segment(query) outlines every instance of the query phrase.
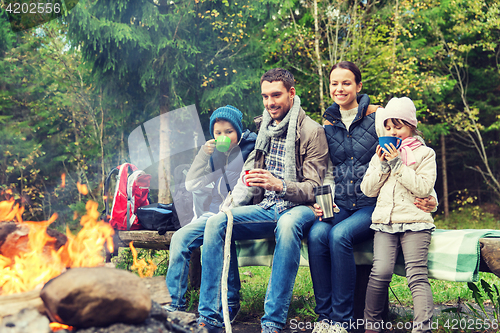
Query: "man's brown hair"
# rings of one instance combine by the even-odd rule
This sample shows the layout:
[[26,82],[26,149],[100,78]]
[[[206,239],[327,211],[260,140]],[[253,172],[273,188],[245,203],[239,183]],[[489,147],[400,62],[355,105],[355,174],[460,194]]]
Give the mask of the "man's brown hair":
[[292,87],[294,87],[294,83],[295,83],[293,74],[286,70],[282,68],[273,68],[264,74],[261,78],[260,82],[261,86],[264,81],[267,81],[271,83],[277,81],[282,81],[284,86],[289,92]]

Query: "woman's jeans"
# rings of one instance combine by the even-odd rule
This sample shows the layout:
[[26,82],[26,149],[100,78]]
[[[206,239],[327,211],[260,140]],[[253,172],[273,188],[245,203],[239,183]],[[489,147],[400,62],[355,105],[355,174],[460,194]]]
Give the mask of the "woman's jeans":
[[317,220],[311,228],[308,238],[308,248],[309,262],[316,303],[315,311],[319,316],[318,321],[327,321],[332,324],[338,323],[348,325],[353,321],[354,293],[356,277],[356,266],[354,258],[353,245],[368,240],[373,236],[373,232],[370,228],[372,214],[374,206],[354,210],[347,210],[341,207],[340,212],[336,213],[333,222],[325,222]]
[[[192,252],[202,245],[206,222],[215,213],[205,213],[196,220],[189,223],[175,232],[171,240],[169,251],[169,265],[166,277],[166,283],[173,302],[168,306],[172,310],[185,310],[186,306],[185,294],[187,289],[188,283],[189,264]],[[239,297],[240,283],[237,259],[234,243],[231,244],[231,259],[229,271],[228,286],[228,302],[229,306],[233,307],[239,304]]]
[[[262,325],[281,329],[285,326],[294,284],[299,265],[301,240],[315,219],[315,213],[308,206],[296,206],[278,214],[275,204],[266,210],[254,204],[253,206],[236,207],[231,210],[234,218],[232,240],[275,238],[276,242],[273,259],[271,275],[268,285],[264,306],[265,313],[261,320]],[[227,219],[225,213],[219,213],[208,220],[206,224],[202,253],[202,278],[199,303],[199,315],[207,322],[218,327],[222,327],[223,319],[221,315],[221,279],[223,263],[223,252]]]
[[431,230],[414,231],[393,234],[376,231],[374,238],[374,261],[368,284],[364,313],[366,329],[381,331],[382,313],[390,282],[392,278],[394,267],[398,254],[399,247],[401,247],[404,256],[407,281],[413,297],[414,310],[413,333],[431,332],[433,309],[433,301],[432,292],[428,278],[428,270],[427,266],[429,245],[431,240]]

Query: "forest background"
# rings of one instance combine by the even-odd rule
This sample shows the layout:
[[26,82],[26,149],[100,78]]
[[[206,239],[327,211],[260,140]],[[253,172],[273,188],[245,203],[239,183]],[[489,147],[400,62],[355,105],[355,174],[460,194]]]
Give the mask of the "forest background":
[[[127,139],[131,132],[146,121],[188,105],[195,104],[207,140],[210,112],[229,103],[243,111],[245,127],[255,130],[252,119],[263,111],[259,82],[261,74],[273,67],[287,67],[295,76],[297,89],[303,107],[312,118],[321,123],[324,110],[332,103],[328,90],[328,74],[331,66],[342,59],[357,63],[363,74],[363,92],[370,96],[372,104],[385,105],[392,97],[409,96],[417,105],[419,126],[427,142],[437,153],[439,175],[436,187],[440,201],[439,213],[446,217],[450,212],[468,207],[471,214],[483,214],[482,207],[493,213],[500,211],[500,0],[254,0],[94,0],[64,1],[60,18],[35,27],[7,14],[9,1],[0,0],[2,11],[0,15],[0,185],[3,190],[11,188],[26,205],[25,220],[46,220],[56,211],[60,216],[56,224],[77,225],[87,200],[76,189],[78,183],[86,184],[90,191],[88,196],[102,205],[103,185],[106,174],[115,166],[129,160]],[[160,163],[159,182],[168,182],[171,162],[167,159]],[[171,199],[167,186],[161,186],[153,201],[167,202]],[[66,176],[65,187],[61,179],[63,172]]]

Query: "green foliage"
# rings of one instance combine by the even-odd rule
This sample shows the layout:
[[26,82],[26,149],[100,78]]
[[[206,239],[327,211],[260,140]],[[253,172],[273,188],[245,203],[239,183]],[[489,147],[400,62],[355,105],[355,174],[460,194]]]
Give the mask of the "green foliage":
[[[244,111],[244,124],[252,129],[253,119],[262,109],[259,94],[259,42],[255,5],[249,1],[235,2],[231,6],[211,1],[185,1],[174,4],[159,4],[149,1],[122,1],[111,6],[105,1],[82,1],[61,20],[53,21],[36,29],[13,34],[4,15],[0,21],[0,124],[9,123],[1,128],[0,169],[1,185],[16,188],[30,204],[28,219],[47,219],[54,211],[60,214],[59,224],[71,220],[72,211],[68,205],[83,199],[74,189],[77,182],[88,184],[91,199],[101,202],[102,181],[104,176],[112,167],[127,160],[126,138],[130,132],[140,124],[166,111],[185,105],[196,104],[203,124],[208,122],[208,112],[224,104],[234,104]],[[67,174],[66,190],[61,187],[61,173]]]
[[133,256],[131,250],[128,248],[122,248],[124,249],[120,249],[117,257],[113,257],[111,260],[112,263],[114,263],[116,268],[126,270],[130,270],[130,268],[133,264]]
[[[500,315],[500,294],[497,285],[491,285],[482,278],[479,283],[475,284],[471,282],[467,283],[468,287],[472,292],[472,295],[477,305],[479,305],[481,311],[476,310],[474,306],[469,303],[465,303],[469,308],[473,314],[475,318],[477,318],[491,322],[495,321],[498,323]],[[485,308],[484,304],[485,296],[487,296],[493,308],[492,314],[488,312]]]
[[450,217],[447,219],[440,215],[435,217],[435,224],[437,228],[444,229],[451,229],[455,230],[472,228],[470,229],[500,229],[500,221],[493,214],[486,212],[479,206],[472,204],[466,204],[458,206],[450,212]]
[[[147,263],[150,259],[157,267],[154,273],[154,276],[165,276],[168,269],[168,251],[163,250],[143,249],[137,249],[138,255],[137,260],[144,259]],[[115,267],[119,269],[130,270],[130,268],[133,264],[133,256],[132,251],[128,248],[120,248],[119,252],[117,257],[114,257],[110,260],[115,264]]]
[[[15,188],[30,206],[26,214],[28,219],[46,219],[54,212],[59,212],[61,225],[71,220],[72,211],[68,206],[83,199],[74,191],[76,182],[86,183],[91,190],[90,197],[101,203],[102,177],[114,166],[128,160],[126,142],[128,134],[140,124],[162,113],[182,106],[195,104],[206,131],[210,111],[224,104],[234,104],[244,112],[244,126],[254,129],[252,119],[262,111],[259,82],[260,75],[270,67],[282,66],[291,70],[296,78],[296,87],[305,109],[312,118],[321,123],[320,81],[325,107],[332,102],[328,97],[328,72],[332,64],[342,60],[353,60],[363,71],[363,92],[370,94],[373,103],[385,105],[392,96],[409,95],[415,102],[421,129],[428,144],[439,153],[439,136],[446,135],[449,172],[466,179],[460,182],[450,182],[450,193],[467,187],[475,193],[485,193],[480,200],[491,200],[494,192],[481,183],[481,177],[463,177],[465,166],[482,167],[478,161],[486,155],[492,175],[498,175],[498,152],[500,121],[500,99],[496,89],[500,85],[498,0],[450,1],[416,0],[372,2],[326,1],[317,2],[317,15],[312,2],[296,1],[179,1],[175,2],[140,0],[114,2],[113,7],[105,0],[82,0],[61,19],[24,32],[13,34],[5,14],[0,21],[0,124],[5,125],[0,130],[0,184]],[[478,152],[474,144],[482,135],[484,152]],[[61,175],[67,173],[67,189],[61,188]],[[318,41],[320,60],[315,52]],[[318,64],[322,69],[322,78],[318,72]]]
[[165,276],[167,272],[168,268],[168,251],[164,250],[151,250],[151,257],[153,261],[157,266],[157,268],[155,271],[154,276]]

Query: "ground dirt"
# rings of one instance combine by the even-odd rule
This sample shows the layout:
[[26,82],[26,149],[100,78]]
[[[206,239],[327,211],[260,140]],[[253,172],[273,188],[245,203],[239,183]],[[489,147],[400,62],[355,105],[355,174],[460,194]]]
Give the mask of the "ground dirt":
[[[243,317],[238,316],[232,326],[232,332],[241,333],[261,333],[260,318],[261,317],[248,315]],[[395,327],[399,321],[409,321],[412,317],[412,310],[413,309],[396,305],[390,305],[390,315],[391,321]],[[313,325],[310,323],[298,323],[301,321],[288,318],[287,326],[286,326],[282,333],[311,333],[312,329],[307,329],[304,325]],[[442,312],[443,310],[456,307],[458,305],[452,305],[436,304],[434,308],[434,320],[440,324],[440,326],[446,325],[446,319],[443,319]],[[449,318],[449,326],[456,325],[458,329],[462,323],[470,326],[472,321],[474,321],[474,325],[477,325],[477,320],[472,317],[462,316],[462,322],[456,322]],[[406,333],[412,331],[402,328],[401,330],[396,327],[386,332],[395,333]],[[485,333],[499,332],[496,330],[482,330],[469,330],[469,332]],[[461,309],[462,313],[470,313],[470,310],[463,305],[461,305]],[[485,305],[487,310],[491,315],[493,310],[490,305]],[[361,328],[360,330],[351,333],[364,332]]]

